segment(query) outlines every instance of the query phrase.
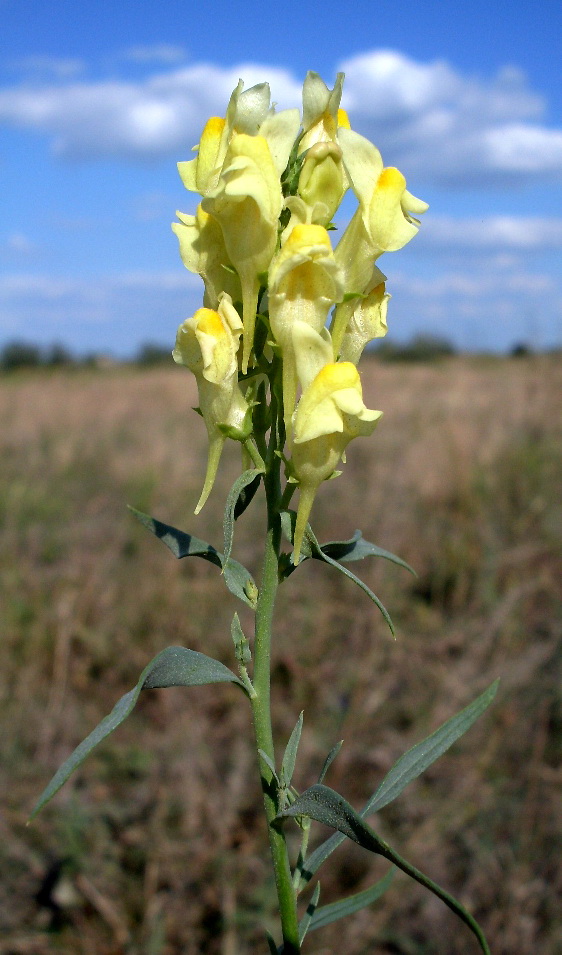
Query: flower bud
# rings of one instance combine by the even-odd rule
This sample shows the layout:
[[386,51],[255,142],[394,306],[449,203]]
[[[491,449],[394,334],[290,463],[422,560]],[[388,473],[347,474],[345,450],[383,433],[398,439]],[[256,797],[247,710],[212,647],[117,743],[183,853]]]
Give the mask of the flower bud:
[[308,149],[300,174],[298,186],[298,194],[310,208],[314,208],[317,203],[323,203],[326,207],[322,224],[326,226],[330,223],[341,202],[345,191],[341,148],[334,142],[319,142]]

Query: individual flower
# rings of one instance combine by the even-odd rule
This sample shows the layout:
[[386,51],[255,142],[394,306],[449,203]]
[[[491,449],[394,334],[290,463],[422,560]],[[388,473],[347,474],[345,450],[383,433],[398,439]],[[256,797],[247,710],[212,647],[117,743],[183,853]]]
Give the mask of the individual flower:
[[357,365],[366,345],[373,340],[385,336],[387,332],[386,318],[388,303],[391,297],[386,291],[386,287],[379,269],[375,266],[373,276],[364,296],[356,299],[354,307],[348,320],[339,355],[340,361],[350,361]]
[[286,432],[289,436],[297,391],[297,367],[292,334],[293,326],[298,322],[304,323],[319,333],[324,326],[329,310],[344,295],[341,272],[336,263],[327,231],[319,225],[303,224],[294,227],[273,261],[269,272],[269,315],[271,331],[281,351],[283,362],[283,401]]
[[223,293],[216,311],[209,308],[200,308],[179,327],[173,357],[177,363],[187,366],[195,375],[198,387],[200,410],[208,432],[209,446],[207,467],[203,490],[195,510],[197,515],[204,505],[213,487],[226,435],[241,441],[247,440],[251,430],[251,421],[248,404],[241,391],[238,382],[238,353],[242,324],[229,296]]
[[338,133],[341,128],[349,129],[349,121],[346,111],[340,108],[344,74],[338,74],[333,91],[329,89],[318,74],[311,71],[306,76],[303,86],[303,134],[298,145],[298,153],[303,158],[298,182],[297,193],[311,210],[309,221],[327,226],[331,221],[348,187],[348,181],[342,161],[342,151],[338,143]]
[[[408,192],[404,176],[394,167],[384,168],[379,150],[369,141],[352,130],[342,129],[339,135],[339,142],[343,152],[343,162],[353,190],[359,202],[359,206],[335,249],[336,259],[344,271],[346,293],[364,294],[370,281],[374,262],[384,252],[399,250],[412,239],[419,229],[419,222],[413,216],[427,211],[428,205]],[[337,309],[332,329],[335,352],[339,351],[347,323],[354,309],[353,299],[348,299]]]
[[290,109],[276,113],[270,107],[270,89],[268,83],[262,83],[243,91],[243,80],[239,82],[231,96],[225,118],[213,116],[206,122],[199,145],[194,148],[198,155],[194,159],[178,163],[178,171],[187,190],[198,192],[203,196],[207,196],[216,188],[230,144],[234,136],[241,133],[254,136],[260,133],[268,142],[272,156],[280,174],[285,169],[291,149],[299,128],[300,120],[298,109]]
[[221,227],[217,220],[204,211],[200,203],[195,216],[176,213],[180,221],[172,224],[172,229],[178,237],[181,257],[186,268],[192,272],[201,275],[205,285],[204,306],[211,308],[217,308],[221,292],[227,292],[234,301],[241,301],[242,296],[238,277],[235,273],[228,258]]
[[321,483],[333,476],[337,465],[348,444],[354,437],[371,434],[383,412],[367,409],[363,401],[361,382],[357,367],[350,362],[333,362],[330,335],[325,328],[320,335],[305,323],[295,323],[293,334],[299,376],[303,389],[293,420],[292,453],[290,464],[291,475],[298,481],[300,492],[294,538],[293,562],[298,563],[306,526],[317,490]]
[[252,349],[261,273],[268,269],[277,244],[279,216],[284,205],[279,175],[266,139],[259,135],[237,134],[232,138],[217,186],[202,203],[203,208],[220,224],[228,257],[238,274],[242,293],[244,334],[242,364],[242,370],[246,373]]
[[340,106],[343,87],[344,74],[338,72],[333,90],[329,89],[319,75],[312,71],[308,71],[303,86],[303,134],[299,143],[299,153],[301,154],[318,142],[336,141],[337,132],[339,127],[349,128],[349,120],[345,111]]
[[195,159],[178,163],[178,170],[186,189],[206,195],[216,186],[231,138],[236,132],[244,132],[254,136],[268,113],[270,104],[270,89],[268,83],[261,83],[243,92],[243,81],[240,79],[230,98],[225,118],[216,116],[210,117],[205,126],[198,146],[193,148],[197,153]]

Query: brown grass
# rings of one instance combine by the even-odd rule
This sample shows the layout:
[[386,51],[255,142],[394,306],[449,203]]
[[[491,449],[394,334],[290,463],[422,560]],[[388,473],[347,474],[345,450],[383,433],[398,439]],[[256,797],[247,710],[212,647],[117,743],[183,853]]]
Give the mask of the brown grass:
[[[240,463],[234,446],[209,503],[199,518],[191,516],[202,478],[203,426],[189,408],[197,402],[188,373],[173,369],[41,373],[5,377],[0,383],[1,591],[0,709],[1,719],[0,955],[120,955],[225,955],[266,951],[260,923],[274,928],[271,882],[245,703],[231,687],[146,692],[132,717],[93,755],[30,829],[24,825],[34,800],[62,759],[133,684],[143,666],[159,649],[178,642],[233,663],[228,624],[237,604],[225,591],[216,568],[201,561],[176,561],[126,513],[126,502],[221,546],[223,499]],[[487,931],[494,955],[551,955],[562,950],[559,821],[560,684],[562,477],[559,358],[516,360],[453,359],[437,365],[382,365],[373,359],[365,368],[366,404],[386,411],[375,438],[352,445],[343,477],[322,488],[312,521],[320,540],[350,535],[355,528],[416,566],[417,581],[395,567],[374,561],[356,567],[391,611],[399,633],[395,642],[365,597],[327,567],[308,561],[281,589],[274,667],[275,723],[281,745],[304,707],[305,727],[295,783],[301,789],[313,782],[328,749],[342,736],[346,742],[327,780],[359,808],[398,756],[472,699],[498,675],[502,680],[497,702],[461,742],[373,821],[379,832],[404,855],[462,899]],[[379,905],[311,936],[306,950],[319,954],[469,955],[477,950],[471,936],[440,903],[401,876]],[[384,873],[386,866],[351,844],[338,850],[322,871],[323,902],[365,888]],[[262,507],[258,502],[238,523],[234,555],[258,573]]]

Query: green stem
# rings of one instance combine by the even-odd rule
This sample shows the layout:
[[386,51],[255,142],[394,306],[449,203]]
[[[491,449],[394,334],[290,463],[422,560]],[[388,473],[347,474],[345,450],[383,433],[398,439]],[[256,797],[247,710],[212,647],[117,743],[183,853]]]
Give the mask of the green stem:
[[[275,758],[271,718],[270,675],[272,626],[275,598],[279,581],[279,559],[281,536],[279,510],[280,490],[278,458],[267,474],[265,480],[266,494],[268,509],[268,525],[265,549],[262,584],[257,602],[254,653],[253,685],[255,694],[252,704],[257,749],[266,753],[274,763]],[[278,812],[276,783],[270,770],[258,754],[265,811],[279,904],[283,941],[283,955],[299,955],[300,949],[296,903],[287,848],[283,830],[272,824]]]
[[258,470],[265,471],[265,463],[255,443],[251,439],[247,439],[244,443],[244,447],[249,455],[253,463]]

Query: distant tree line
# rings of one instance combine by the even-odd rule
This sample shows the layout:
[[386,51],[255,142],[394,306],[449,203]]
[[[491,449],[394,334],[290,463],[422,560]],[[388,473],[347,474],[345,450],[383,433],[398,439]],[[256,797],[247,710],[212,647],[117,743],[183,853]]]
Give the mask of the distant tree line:
[[57,343],[47,346],[41,346],[22,340],[13,340],[0,348],[0,372],[9,372],[22,369],[95,366],[104,367],[114,364],[129,363],[141,366],[152,366],[165,363],[172,364],[171,348],[152,343],[143,343],[132,359],[126,362],[119,362],[101,353],[92,353],[76,357],[65,345]]
[[[171,348],[152,342],[142,343],[131,360],[119,362],[103,354],[89,354],[78,357],[62,344],[57,343],[47,346],[40,346],[21,340],[13,340],[0,348],[0,372],[12,372],[20,369],[74,367],[105,367],[117,364],[131,364],[141,367],[152,367],[160,365],[172,366]],[[453,356],[458,353],[454,346],[447,340],[438,336],[424,335],[417,335],[408,342],[399,343],[384,339],[376,343],[365,352],[365,358],[373,357],[385,362],[429,362]],[[510,348],[509,356],[523,358],[535,353],[527,343],[519,343]]]

